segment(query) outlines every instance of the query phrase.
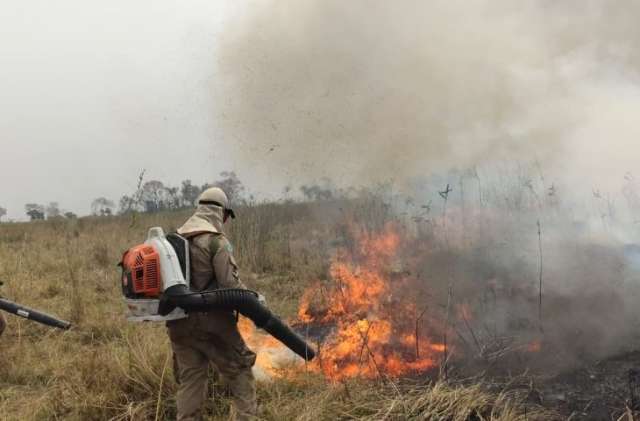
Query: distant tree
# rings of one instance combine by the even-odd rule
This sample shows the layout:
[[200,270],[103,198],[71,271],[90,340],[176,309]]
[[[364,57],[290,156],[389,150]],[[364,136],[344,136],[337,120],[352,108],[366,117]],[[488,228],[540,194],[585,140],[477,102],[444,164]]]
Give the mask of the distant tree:
[[626,181],[624,187],[623,185],[622,193],[625,198],[630,209],[636,215],[640,210],[640,184],[630,172],[627,172],[624,177]]
[[125,214],[133,210],[134,206],[134,199],[128,195],[124,195],[120,198],[119,202],[118,211],[119,214]]
[[7,210],[4,208],[0,206],[0,220],[7,214]]
[[[234,172],[220,172],[221,179],[213,183],[207,183],[202,186],[194,185],[190,179],[183,180],[180,187],[165,186],[160,180],[150,180],[141,185],[133,195],[123,195],[119,200],[117,209],[119,214],[125,214],[131,211],[151,213],[166,210],[173,210],[185,207],[195,206],[198,198],[202,191],[210,187],[219,186],[236,202],[241,201],[245,188],[243,184]],[[109,201],[109,206],[104,207],[104,198],[97,198],[92,204],[92,213],[98,215],[108,214],[100,210],[107,207],[113,212],[115,205]]]
[[147,182],[143,185],[139,196],[145,211],[146,212],[150,213],[164,210],[169,208],[170,199],[170,195],[167,189],[162,182],[156,180],[152,180]]
[[182,181],[182,185],[180,190],[181,200],[181,206],[187,207],[191,207],[195,206],[197,199],[201,192],[201,189],[196,185],[192,184],[191,180],[187,179],[187,180]]
[[50,202],[47,206],[45,211],[46,213],[47,219],[55,218],[60,216],[61,215],[61,211],[60,211],[58,202]]
[[45,218],[45,209],[43,205],[33,203],[29,203],[25,205],[25,208],[26,214],[30,217],[31,221],[40,220],[44,220]]
[[115,206],[114,202],[104,197],[100,197],[93,200],[91,206],[91,210],[93,215],[100,216],[107,216],[112,215]]
[[168,209],[179,209],[181,206],[181,199],[178,187],[168,187],[166,188],[167,194],[167,205]]
[[319,201],[331,199],[333,196],[333,192],[331,189],[323,187],[316,185],[306,186],[308,185],[304,185],[300,187],[300,189],[306,199],[312,201]]
[[243,196],[245,189],[244,185],[235,172],[224,171],[220,173],[221,179],[211,183],[206,183],[201,186],[200,190],[202,192],[212,187],[219,187],[226,193],[227,197],[235,203],[244,202],[245,200]]
[[64,213],[64,217],[68,219],[73,219],[77,218],[77,215],[74,213],[70,211],[68,211]]
[[332,181],[328,178],[324,177],[319,182],[312,185],[304,185],[300,187],[300,190],[304,196],[306,200],[313,201],[320,201],[333,199],[341,194],[339,190],[335,187]]
[[224,171],[220,173],[221,179],[214,183],[215,186],[219,187],[226,193],[229,198],[237,203],[242,201],[243,195],[245,188],[243,184],[235,172],[231,171],[230,172]]
[[200,187],[200,191],[201,193],[208,189],[213,187],[217,187],[218,185],[218,184],[214,182],[215,183],[207,183],[209,182],[205,183]]

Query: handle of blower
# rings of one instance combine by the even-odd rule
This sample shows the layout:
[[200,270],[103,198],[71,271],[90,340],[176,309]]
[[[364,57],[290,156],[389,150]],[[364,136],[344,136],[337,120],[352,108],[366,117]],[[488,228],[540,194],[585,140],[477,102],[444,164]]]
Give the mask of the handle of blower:
[[12,314],[52,327],[67,330],[71,327],[71,323],[59,319],[39,311],[23,306],[11,301],[0,298],[0,309]]

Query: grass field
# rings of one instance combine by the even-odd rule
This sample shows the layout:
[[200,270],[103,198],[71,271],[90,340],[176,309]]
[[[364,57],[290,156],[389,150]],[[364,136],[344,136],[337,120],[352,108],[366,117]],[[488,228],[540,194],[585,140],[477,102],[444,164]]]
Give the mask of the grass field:
[[[0,420],[121,420],[172,419],[175,414],[174,394],[176,389],[168,341],[162,324],[129,324],[124,320],[117,264],[123,251],[143,240],[149,226],[161,226],[168,230],[177,228],[189,214],[188,210],[173,213],[0,224],[0,278],[5,284],[2,291],[4,297],[72,321],[75,327],[67,332],[54,330],[8,315],[8,328],[0,342]],[[259,386],[260,418],[268,420],[319,420],[352,419],[517,420],[552,419],[553,415],[530,405],[525,409],[522,399],[513,392],[503,392],[482,382],[438,381],[435,377],[398,380],[382,377],[370,380],[354,378],[336,382],[327,381],[319,372],[302,370]],[[247,206],[239,210],[240,218],[229,227],[229,236],[234,244],[244,282],[267,296],[271,308],[284,318],[295,319],[299,301],[308,285],[328,277],[329,264],[336,248],[345,246],[345,227],[354,220],[367,229],[375,232],[396,218],[389,207],[372,197],[363,195],[359,199],[321,203],[287,203]],[[228,416],[228,403],[224,387],[213,382],[206,412],[208,419],[221,420]],[[438,231],[414,229],[414,235],[425,241],[438,235]]]

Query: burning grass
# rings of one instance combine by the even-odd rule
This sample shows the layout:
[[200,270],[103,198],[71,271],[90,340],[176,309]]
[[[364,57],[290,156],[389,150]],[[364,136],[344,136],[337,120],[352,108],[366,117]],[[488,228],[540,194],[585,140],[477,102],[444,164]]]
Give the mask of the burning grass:
[[[332,259],[328,283],[312,285],[304,294],[298,314],[299,320],[306,324],[324,326],[330,332],[317,342],[321,352],[314,366],[327,377],[335,381],[351,377],[379,378],[383,376],[397,377],[420,374],[437,367],[445,348],[444,344],[432,338],[432,324],[440,324],[423,318],[425,311],[417,300],[425,289],[417,278],[406,272],[394,272],[393,264],[399,257],[402,236],[397,227],[389,222],[380,233],[370,233],[353,224],[350,229],[354,242],[353,250],[341,248]],[[416,292],[410,299],[411,291]]]
[[[451,375],[446,382],[436,380],[447,355],[453,367],[469,360],[488,372],[498,367],[523,371],[528,365],[528,355],[553,354],[575,348],[566,332],[576,332],[566,310],[586,315],[586,309],[609,305],[599,290],[582,292],[580,305],[565,295],[546,295],[546,318],[563,321],[541,333],[537,322],[536,267],[520,254],[537,256],[521,238],[529,227],[514,217],[515,223],[484,210],[474,213],[475,225],[465,230],[451,210],[446,227],[435,218],[410,224],[390,212],[380,201],[365,197],[355,201],[257,206],[246,208],[230,231],[247,285],[265,293],[272,309],[289,320],[321,350],[314,364],[293,363],[280,344],[245,324],[241,325],[251,347],[259,351],[258,373],[269,385],[260,387],[260,417],[268,420],[399,419],[485,420],[553,419],[554,415],[536,408],[514,392],[482,383],[456,383]],[[0,346],[0,420],[70,419],[172,419],[175,414],[174,400],[175,384],[167,337],[161,324],[132,325],[124,322],[116,264],[121,252],[144,237],[148,226],[176,227],[187,217],[182,213],[120,217],[0,225],[0,278],[6,282],[3,292],[8,298],[76,321],[74,329],[66,333],[51,331],[11,316]],[[616,254],[600,251],[568,269],[549,258],[549,276],[588,274],[593,284],[620,264]],[[225,419],[228,407],[223,387],[214,383],[206,410],[210,419]],[[584,247],[576,240],[572,247],[560,246],[559,251],[574,250],[579,257]],[[615,311],[607,312],[603,325],[620,320]],[[579,339],[592,344],[596,325]],[[502,235],[496,220],[508,227]],[[583,325],[590,329],[588,317],[582,317]]]

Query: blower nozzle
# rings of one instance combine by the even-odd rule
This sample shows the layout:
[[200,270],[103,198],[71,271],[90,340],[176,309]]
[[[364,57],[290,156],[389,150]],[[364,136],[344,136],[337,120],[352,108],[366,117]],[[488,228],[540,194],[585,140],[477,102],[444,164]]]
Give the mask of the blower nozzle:
[[11,301],[0,298],[0,309],[18,316],[52,327],[67,330],[71,327],[71,323],[56,318],[36,310],[34,310]]

